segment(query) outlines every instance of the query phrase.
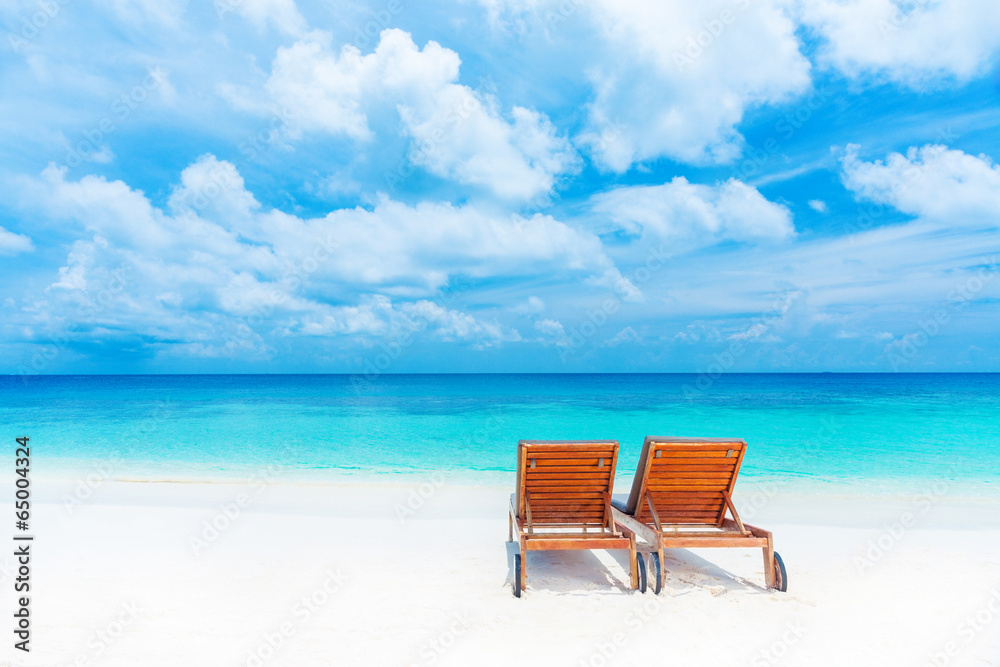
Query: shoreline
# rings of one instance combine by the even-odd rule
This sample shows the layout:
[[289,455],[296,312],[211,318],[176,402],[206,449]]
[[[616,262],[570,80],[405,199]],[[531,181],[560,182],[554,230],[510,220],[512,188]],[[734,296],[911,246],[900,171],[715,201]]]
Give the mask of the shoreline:
[[[401,508],[415,510],[431,504],[442,517],[472,516],[486,520],[506,516],[508,498],[514,487],[510,484],[472,483],[440,473],[421,475],[401,475],[388,478],[343,476],[323,481],[293,480],[278,475],[270,478],[180,479],[133,478],[115,475],[37,476],[33,482],[35,502],[53,504],[71,508],[89,505],[211,507],[213,503],[243,494],[253,499],[254,511],[296,513],[304,509],[310,512],[349,517],[367,507],[361,515],[384,517]],[[844,486],[814,485],[810,490],[769,482],[740,479],[733,499],[745,522],[772,521],[800,525],[819,525],[851,528],[880,525],[898,520],[904,513],[912,514],[919,525],[937,528],[1000,528],[1000,496],[956,493],[961,487],[928,480],[910,492],[865,493],[865,487],[855,487],[845,493]],[[628,485],[615,485],[615,496],[628,494]]]

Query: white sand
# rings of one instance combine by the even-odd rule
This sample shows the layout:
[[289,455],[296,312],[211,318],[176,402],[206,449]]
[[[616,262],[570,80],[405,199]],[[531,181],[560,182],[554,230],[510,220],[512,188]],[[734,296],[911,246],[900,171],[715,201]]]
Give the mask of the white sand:
[[[10,556],[3,557],[2,614],[9,626],[0,664],[57,666],[454,665],[652,665],[1000,665],[1000,514],[995,500],[965,501],[942,497],[928,507],[912,499],[865,499],[774,496],[753,513],[753,523],[772,529],[789,573],[789,593],[764,591],[760,550],[673,551],[666,590],[658,596],[629,592],[624,553],[556,552],[529,554],[528,591],[520,601],[511,595],[506,512],[508,489],[425,484],[306,486],[103,482],[70,512],[63,500],[74,484],[36,482],[32,653],[27,658],[12,649]],[[211,520],[225,526],[221,505],[236,517],[197,554],[190,543]],[[887,550],[859,572],[859,561],[880,538]],[[885,528],[910,512],[914,525],[894,537]],[[245,506],[235,515],[232,508],[242,493]],[[413,515],[398,516],[410,500]]]

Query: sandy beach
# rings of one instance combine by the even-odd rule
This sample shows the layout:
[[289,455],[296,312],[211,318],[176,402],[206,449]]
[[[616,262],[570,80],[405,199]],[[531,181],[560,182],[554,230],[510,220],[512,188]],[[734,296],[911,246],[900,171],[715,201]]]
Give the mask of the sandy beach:
[[[736,497],[753,522],[773,530],[791,580],[787,594],[764,590],[759,550],[674,551],[667,562],[668,582],[660,596],[629,591],[626,555],[612,552],[548,552],[529,555],[527,592],[521,600],[512,597],[506,518],[507,488],[459,486],[434,476],[389,484],[344,483],[335,485],[155,483],[104,480],[81,493],[78,479],[36,481],[32,652],[26,660],[6,646],[4,665],[88,666],[433,665],[503,664],[594,665],[672,664],[695,665],[995,665],[1000,659],[1000,521],[994,500],[950,497],[818,497],[777,493],[751,509],[752,484]],[[10,580],[13,562],[9,554],[2,560],[4,580]]]

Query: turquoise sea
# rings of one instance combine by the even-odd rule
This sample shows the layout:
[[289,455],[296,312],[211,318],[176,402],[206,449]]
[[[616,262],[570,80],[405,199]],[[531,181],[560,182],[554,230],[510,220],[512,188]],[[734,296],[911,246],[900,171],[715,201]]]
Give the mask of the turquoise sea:
[[618,439],[621,444],[619,478],[629,478],[645,435],[742,437],[749,445],[742,478],[833,490],[857,487],[876,492],[917,491],[927,480],[945,480],[966,494],[1000,495],[1000,374],[726,374],[715,378],[688,374],[463,374],[459,375],[304,375],[0,376],[0,417],[5,437],[31,436],[34,472],[85,474],[98,466],[110,466],[119,478],[208,480],[251,477],[265,469],[290,481],[316,482],[445,474],[462,483],[509,483],[513,475],[515,446],[519,439]]

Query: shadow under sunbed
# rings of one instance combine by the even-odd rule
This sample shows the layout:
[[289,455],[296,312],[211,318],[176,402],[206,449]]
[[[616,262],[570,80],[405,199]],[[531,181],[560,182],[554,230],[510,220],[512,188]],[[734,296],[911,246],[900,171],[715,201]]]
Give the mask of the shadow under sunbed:
[[[528,590],[553,592],[563,594],[576,594],[600,592],[630,593],[628,553],[617,550],[600,552],[587,550],[553,550],[549,551],[532,551],[527,554],[527,564],[529,576]],[[506,542],[508,571],[505,585],[510,586],[513,581],[513,560],[519,549],[517,542]],[[609,557],[618,564],[617,568],[608,568],[609,560],[602,560],[598,553],[604,554],[605,559]]]
[[766,593],[771,591],[752,580],[735,574],[687,549],[665,549],[664,568],[667,573],[665,585],[673,594],[701,589],[709,589],[721,586],[727,591],[752,591]]

